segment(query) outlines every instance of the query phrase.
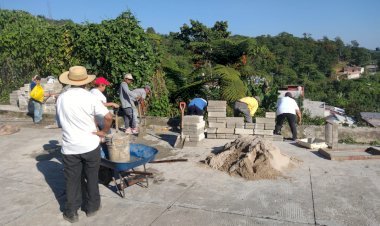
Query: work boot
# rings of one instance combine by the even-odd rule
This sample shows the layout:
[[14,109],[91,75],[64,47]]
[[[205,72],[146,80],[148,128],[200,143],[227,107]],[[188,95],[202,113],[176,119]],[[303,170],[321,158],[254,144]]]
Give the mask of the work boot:
[[63,218],[71,223],[74,223],[79,221],[79,217],[77,212],[71,213],[65,213],[64,211],[63,216]]

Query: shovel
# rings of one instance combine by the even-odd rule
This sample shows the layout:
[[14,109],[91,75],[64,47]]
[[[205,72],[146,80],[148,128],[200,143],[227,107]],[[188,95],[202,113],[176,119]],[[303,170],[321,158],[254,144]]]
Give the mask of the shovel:
[[176,148],[180,148],[182,149],[184,145],[184,143],[186,139],[184,135],[183,134],[183,125],[184,111],[186,107],[186,103],[184,102],[180,102],[179,106],[181,113],[181,124],[180,131],[181,129],[180,136],[178,136],[174,146]]

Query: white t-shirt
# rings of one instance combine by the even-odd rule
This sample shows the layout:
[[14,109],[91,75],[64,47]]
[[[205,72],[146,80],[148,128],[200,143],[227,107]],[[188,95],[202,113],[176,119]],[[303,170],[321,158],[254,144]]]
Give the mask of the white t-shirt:
[[277,109],[276,114],[279,115],[285,113],[295,114],[296,116],[296,110],[299,110],[299,108],[296,102],[293,98],[287,97],[283,97],[278,101],[277,105]]
[[98,89],[96,88],[94,88],[89,91],[96,96],[102,103],[107,103],[107,100],[103,93]]
[[62,154],[81,154],[89,152],[95,149],[99,145],[100,139],[98,136],[92,133],[97,131],[94,119],[96,115],[104,117],[109,111],[95,96],[88,91],[82,88],[70,88],[59,96],[57,102],[57,119],[62,128],[62,148],[61,150]]

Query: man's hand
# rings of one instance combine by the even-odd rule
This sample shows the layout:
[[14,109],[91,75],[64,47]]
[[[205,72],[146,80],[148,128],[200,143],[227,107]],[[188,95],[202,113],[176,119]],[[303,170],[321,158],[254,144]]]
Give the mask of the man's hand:
[[102,130],[95,132],[92,133],[102,138],[103,138],[108,134]]
[[119,108],[119,105],[115,103],[113,103],[113,108]]

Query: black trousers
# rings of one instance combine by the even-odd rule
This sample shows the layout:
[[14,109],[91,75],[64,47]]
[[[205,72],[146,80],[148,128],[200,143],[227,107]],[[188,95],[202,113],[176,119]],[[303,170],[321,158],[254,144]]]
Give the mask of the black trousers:
[[188,108],[188,115],[194,115],[203,116],[204,112],[203,110],[199,108],[194,105],[190,106]]
[[71,214],[74,213],[82,206],[86,212],[90,212],[97,211],[100,205],[100,196],[98,182],[98,175],[100,164],[100,145],[94,150],[88,153],[73,155],[63,155],[64,171],[64,175],[66,183],[66,196],[65,213]]
[[281,129],[286,118],[287,120],[289,125],[292,133],[292,139],[295,140],[297,139],[297,134],[296,119],[296,115],[294,114],[288,113],[285,113],[281,114],[276,117],[276,122],[274,134],[281,134]]

